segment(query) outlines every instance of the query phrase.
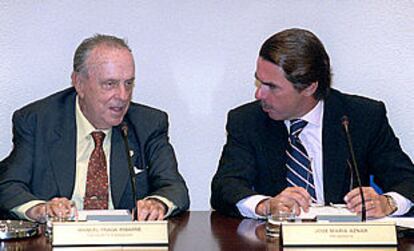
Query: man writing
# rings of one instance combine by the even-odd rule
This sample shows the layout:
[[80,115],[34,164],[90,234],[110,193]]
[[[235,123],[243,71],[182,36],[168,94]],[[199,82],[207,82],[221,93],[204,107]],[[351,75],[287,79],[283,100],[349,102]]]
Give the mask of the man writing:
[[[371,218],[405,214],[412,206],[414,186],[414,167],[410,159],[402,150],[387,120],[384,103],[359,96],[344,94],[331,88],[331,77],[330,60],[320,40],[311,32],[300,29],[290,29],[275,34],[264,43],[260,51],[255,75],[256,81],[256,101],[230,111],[227,124],[227,142],[224,147],[218,169],[212,182],[212,192],[211,203],[214,208],[228,215],[260,218],[277,211],[293,211],[298,215],[301,210],[307,211],[312,204],[345,203],[348,209],[361,214],[361,198],[348,164],[351,160],[341,119],[345,116],[349,119],[349,124],[366,202],[367,216]],[[379,195],[369,185],[369,177],[372,173],[377,182],[386,194]]]
[[[0,163],[0,208],[10,212],[21,218],[40,221],[45,212],[45,202],[49,201],[48,212],[56,213],[62,205],[67,211],[73,201],[78,209],[131,209],[138,207],[138,220],[159,220],[187,209],[189,205],[188,191],[185,183],[178,171],[174,151],[168,140],[168,120],[166,114],[158,110],[131,102],[135,78],[135,65],[131,51],[125,41],[114,36],[96,35],[83,41],[76,50],[74,57],[72,79],[72,87],[33,103],[15,112],[13,116],[13,138],[14,146],[10,155]],[[133,203],[128,166],[129,156],[134,169],[138,202]],[[130,148],[126,151],[122,138],[122,127],[128,127],[128,141]]]

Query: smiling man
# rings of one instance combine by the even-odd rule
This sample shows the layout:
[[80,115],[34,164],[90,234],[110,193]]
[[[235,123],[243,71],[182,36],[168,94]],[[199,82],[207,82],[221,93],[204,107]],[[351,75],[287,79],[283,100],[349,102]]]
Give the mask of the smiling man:
[[[349,120],[351,133],[366,202],[367,216],[371,218],[378,218],[390,215],[402,215],[410,210],[414,197],[414,167],[408,156],[403,152],[386,116],[386,109],[382,102],[354,95],[345,94],[331,88],[331,76],[330,61],[328,55],[319,39],[311,32],[301,29],[289,29],[275,34],[262,45],[257,62],[255,77],[256,89],[255,96],[257,101],[243,105],[229,112],[227,126],[227,141],[223,149],[218,169],[212,181],[212,207],[228,215],[256,218],[261,218],[278,211],[290,211],[299,214],[301,209],[307,211],[312,204],[344,203],[352,211],[361,213],[361,197],[348,164],[350,158],[346,138],[341,120],[345,115]],[[381,195],[368,185],[371,173],[384,191]]]
[[[185,183],[178,171],[174,151],[168,139],[168,118],[164,112],[142,105],[131,102],[135,77],[135,66],[132,53],[125,41],[114,36],[96,35],[84,40],[77,49],[74,56],[72,79],[72,87],[30,104],[14,113],[13,118],[14,147],[10,155],[0,163],[0,208],[20,218],[38,221],[44,220],[46,205],[49,214],[55,214],[60,211],[67,212],[74,202],[78,210],[121,209],[131,209],[138,207],[138,220],[159,220],[187,209],[189,205],[188,191]],[[135,174],[137,200],[134,204],[130,181],[127,152],[129,152]],[[122,137],[122,131],[128,129],[127,141],[130,149],[126,149]]]

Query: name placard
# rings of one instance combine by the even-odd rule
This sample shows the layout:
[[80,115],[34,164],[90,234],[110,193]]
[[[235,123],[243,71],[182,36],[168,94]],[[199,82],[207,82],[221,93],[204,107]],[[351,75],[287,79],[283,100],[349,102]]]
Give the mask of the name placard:
[[135,222],[59,222],[53,223],[52,246],[79,246],[128,245],[158,245],[156,246],[168,245],[168,221],[157,221]]
[[282,245],[285,246],[393,246],[397,245],[397,235],[395,223],[379,222],[339,222],[337,223],[282,223],[281,233],[282,235]]

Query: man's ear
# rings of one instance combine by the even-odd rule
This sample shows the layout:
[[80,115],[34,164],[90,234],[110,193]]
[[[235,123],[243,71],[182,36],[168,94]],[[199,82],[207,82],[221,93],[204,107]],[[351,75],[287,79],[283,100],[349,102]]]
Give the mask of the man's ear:
[[306,88],[303,90],[303,93],[307,96],[313,96],[316,91],[318,87],[318,83],[317,81],[312,83],[310,84],[312,85],[310,85]]
[[72,84],[72,85],[75,89],[80,98],[83,98],[83,84],[82,86],[81,80],[82,76],[80,76],[80,74],[76,72],[72,72],[71,76]]

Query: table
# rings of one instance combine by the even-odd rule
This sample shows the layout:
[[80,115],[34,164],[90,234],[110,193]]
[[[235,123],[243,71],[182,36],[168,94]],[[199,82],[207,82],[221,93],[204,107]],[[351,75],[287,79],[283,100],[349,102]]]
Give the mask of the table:
[[[191,250],[202,251],[206,250],[210,251],[221,250],[250,250],[254,251],[269,250],[279,250],[279,240],[266,238],[264,226],[264,222],[248,219],[242,219],[226,217],[215,211],[191,211],[172,218],[169,222],[170,238],[168,250],[184,251]],[[0,242],[0,250],[16,250],[21,251],[28,250],[32,251],[43,250],[53,250],[50,244],[42,234],[41,236],[16,241],[14,240]],[[397,249],[390,250],[399,250],[403,251],[414,250],[414,238],[399,238],[399,245]],[[381,250],[377,248],[371,250]],[[362,250],[360,248],[355,250]]]

